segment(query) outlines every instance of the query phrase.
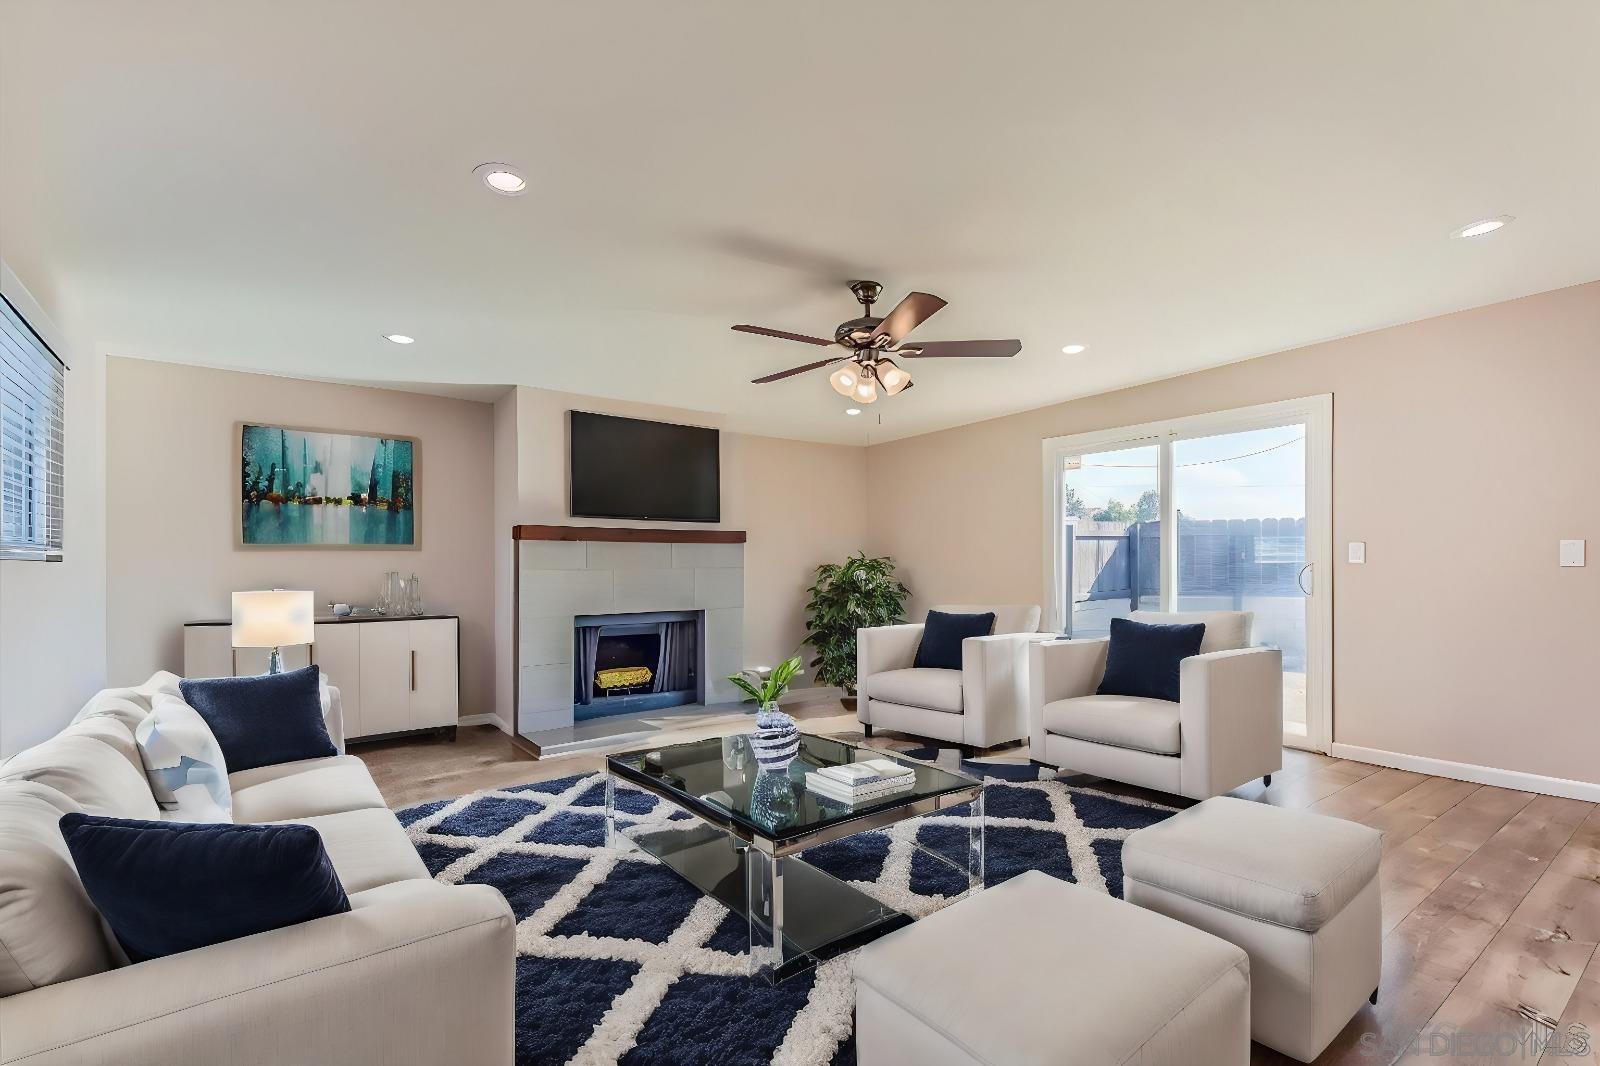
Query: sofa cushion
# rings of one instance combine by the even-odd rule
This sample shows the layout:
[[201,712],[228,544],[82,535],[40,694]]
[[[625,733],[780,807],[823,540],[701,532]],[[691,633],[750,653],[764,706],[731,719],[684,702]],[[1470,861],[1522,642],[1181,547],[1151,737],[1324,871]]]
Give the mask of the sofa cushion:
[[319,670],[313,665],[299,670],[257,676],[182,680],[182,698],[196,709],[215,733],[229,767],[234,771],[336,755],[324,717]]
[[161,957],[350,910],[349,901],[317,834],[303,826],[205,825],[108,818],[72,813],[60,818],[60,829],[89,896],[133,962]]
[[1110,636],[1105,669],[1097,690],[1099,694],[1151,698],[1177,702],[1180,697],[1180,660],[1198,654],[1205,630],[1204,624],[1147,624],[1123,618],[1112,618],[1110,622]]
[[995,616],[993,612],[973,614],[951,614],[930,609],[914,659],[913,667],[953,670],[959,670],[963,667],[962,641],[969,637],[989,636],[994,632]]
[[61,817],[82,809],[72,799],[55,789],[33,781],[0,782],[0,997],[105,971],[114,964],[98,915],[84,891],[58,827]]
[[960,670],[921,668],[906,668],[869,675],[869,690],[871,699],[913,707],[959,714],[963,711],[962,675]]
[[1180,715],[1179,705],[1165,700],[1109,695],[1094,695],[1052,702],[1044,707],[1043,718],[1047,732],[1093,742],[1165,755],[1177,755],[1181,752]]
[[16,754],[0,765],[0,781],[29,780],[54,788],[68,796],[85,812],[103,816],[158,819],[159,810],[144,773],[133,734],[120,719],[105,714],[77,720],[53,738]]
[[1250,646],[1253,620],[1253,611],[1175,612],[1135,611],[1128,616],[1131,620],[1147,624],[1167,625],[1200,623],[1206,625],[1205,634],[1198,653],[1205,654],[1217,651],[1242,649]]
[[321,836],[325,848],[347,892],[354,893],[397,881],[430,876],[405,831],[391,812],[386,809],[363,809],[328,815],[298,818],[274,824],[300,824],[315,828]]
[[177,697],[161,694],[155,697],[153,710],[139,724],[134,733],[152,792],[166,820],[196,823],[232,822],[232,801],[225,759],[213,734],[198,713]]
[[1356,894],[1376,877],[1382,849],[1382,832],[1352,821],[1228,797],[1214,797],[1127,838],[1122,857],[1125,876],[1256,920],[1313,932],[1337,915]]
[[[1247,1062],[1249,1055],[1248,958],[1243,950],[1216,937],[1092,889],[1069,884],[1038,871],[1029,871],[889,934],[861,951],[853,967],[858,989],[866,991],[873,1017],[858,1038],[897,1061],[979,1062],[995,1064]],[[951,966],[952,959],[991,960],[991,965]],[[879,1017],[894,1018],[897,1032],[879,1028]],[[932,1054],[896,1054],[909,1043]]]
[[276,822],[370,808],[383,809],[386,804],[362,761],[355,756],[343,755],[256,768],[230,775],[235,820],[241,822]]

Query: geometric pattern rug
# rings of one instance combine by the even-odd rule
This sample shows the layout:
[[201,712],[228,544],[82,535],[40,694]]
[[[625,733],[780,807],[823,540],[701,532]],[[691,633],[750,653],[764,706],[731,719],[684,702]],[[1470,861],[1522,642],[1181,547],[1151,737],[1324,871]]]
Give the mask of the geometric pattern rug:
[[[431,874],[441,882],[493,884],[509,901],[518,922],[516,997],[518,1066],[573,1063],[589,1066],[758,1066],[813,1066],[854,1064],[852,954],[841,955],[773,987],[747,975],[748,924],[643,853],[604,848],[604,773],[591,773],[424,804],[397,813]],[[985,779],[985,875],[990,887],[1031,868],[1120,897],[1122,890],[1121,846],[1128,833],[1171,816],[1173,808],[1096,791],[1018,764],[966,761],[962,770]],[[946,841],[965,849],[969,820],[964,807],[957,807],[810,849],[803,858],[896,908],[920,918],[948,904],[966,890],[965,877],[913,847],[913,839],[937,852]],[[665,828],[690,817],[645,792],[617,788],[618,821]],[[898,754],[932,758],[925,749]]]

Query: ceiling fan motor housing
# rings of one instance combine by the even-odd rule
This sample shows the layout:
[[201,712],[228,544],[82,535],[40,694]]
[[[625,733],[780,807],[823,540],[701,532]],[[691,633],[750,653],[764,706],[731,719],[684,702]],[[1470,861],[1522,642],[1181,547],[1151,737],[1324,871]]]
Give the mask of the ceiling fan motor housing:
[[882,320],[881,318],[867,316],[843,322],[836,327],[835,340],[840,343],[853,348],[867,347],[874,331]]

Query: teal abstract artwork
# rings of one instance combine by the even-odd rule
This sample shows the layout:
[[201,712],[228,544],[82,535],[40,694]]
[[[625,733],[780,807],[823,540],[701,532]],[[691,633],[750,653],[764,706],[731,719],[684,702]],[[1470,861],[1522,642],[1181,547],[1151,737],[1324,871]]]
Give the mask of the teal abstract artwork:
[[240,465],[241,543],[248,546],[409,548],[415,546],[415,442],[409,439],[309,431],[247,424],[242,427]]

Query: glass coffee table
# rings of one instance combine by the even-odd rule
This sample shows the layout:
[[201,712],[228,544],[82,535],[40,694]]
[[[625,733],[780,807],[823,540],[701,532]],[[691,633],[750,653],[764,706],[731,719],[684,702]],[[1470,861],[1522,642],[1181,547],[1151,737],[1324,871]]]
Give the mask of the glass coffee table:
[[[806,849],[968,802],[973,816],[964,839],[946,853],[913,839],[916,849],[957,870],[967,880],[967,895],[983,887],[984,844],[982,783],[973,778],[845,742],[802,734],[799,755],[786,771],[760,771],[745,736],[715,738],[608,757],[606,787],[607,847],[640,847],[701,891],[748,919],[751,973],[775,983],[908,923],[913,919],[804,860]],[[892,795],[850,804],[806,791],[807,771],[871,758],[890,758],[916,771],[913,785]],[[689,819],[648,819],[638,825],[616,818],[618,782],[649,792],[693,816]]]

